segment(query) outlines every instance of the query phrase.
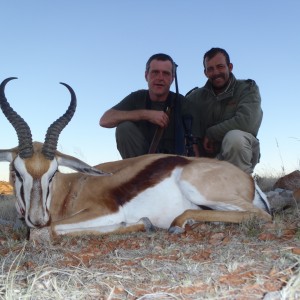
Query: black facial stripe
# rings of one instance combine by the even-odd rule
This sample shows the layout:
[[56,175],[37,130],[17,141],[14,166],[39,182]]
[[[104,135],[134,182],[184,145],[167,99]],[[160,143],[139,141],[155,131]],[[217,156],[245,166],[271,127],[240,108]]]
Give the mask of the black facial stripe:
[[20,195],[22,202],[24,206],[25,208],[26,206],[24,196],[24,190],[23,183],[20,190]]
[[57,171],[57,169],[53,174],[49,180],[49,183],[47,189],[47,194],[46,198],[47,200],[50,193],[50,185]]
[[19,180],[23,183],[23,180],[19,172],[15,169],[14,170],[15,174]]
[[19,192],[19,198],[20,196],[19,202],[20,200],[23,205],[21,208],[21,205],[20,208],[22,211],[23,214],[23,209],[22,207],[23,207],[27,208],[26,207],[24,196],[23,177],[22,179],[22,177],[18,171],[17,172],[16,168],[13,168],[12,172],[14,176],[13,175],[14,181],[15,182],[17,178],[20,181],[21,185]]

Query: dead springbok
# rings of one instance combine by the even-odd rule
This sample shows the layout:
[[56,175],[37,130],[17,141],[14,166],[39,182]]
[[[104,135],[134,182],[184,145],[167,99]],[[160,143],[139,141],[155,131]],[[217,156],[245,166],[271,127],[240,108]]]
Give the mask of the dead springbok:
[[[270,208],[267,199],[250,176],[229,163],[212,159],[159,154],[147,155],[119,161],[106,163],[93,167],[76,158],[56,151],[59,134],[72,118],[76,108],[76,96],[71,87],[63,83],[71,93],[71,101],[67,111],[48,128],[44,144],[32,141],[31,130],[27,124],[9,105],[4,92],[6,84],[13,78],[8,78],[2,82],[0,89],[0,103],[3,113],[15,129],[19,140],[18,148],[0,150],[0,161],[7,161],[11,163],[11,175],[17,200],[16,205],[19,214],[24,217],[28,226],[32,228],[49,227],[52,235],[92,233],[97,234],[126,232],[149,229],[153,226],[167,229],[174,233],[184,232],[186,224],[202,221],[240,222],[254,216],[267,221],[271,221]],[[79,172],[65,174],[58,172],[58,166],[66,166]]]

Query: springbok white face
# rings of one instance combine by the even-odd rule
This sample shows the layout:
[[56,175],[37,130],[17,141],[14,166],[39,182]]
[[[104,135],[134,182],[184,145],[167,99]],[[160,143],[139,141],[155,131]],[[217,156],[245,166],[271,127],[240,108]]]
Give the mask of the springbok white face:
[[62,84],[67,87],[71,94],[71,102],[69,107],[65,114],[53,123],[48,129],[44,144],[36,142],[32,142],[31,136],[31,132],[27,124],[10,106],[7,101],[4,93],[4,89],[7,82],[16,78],[8,78],[2,82],[0,89],[0,102],[2,111],[14,127],[17,133],[19,140],[19,147],[6,150],[0,150],[0,161],[7,161],[11,162],[10,168],[11,170],[11,180],[14,186],[15,192],[17,198],[16,207],[20,215],[24,217],[28,226],[33,227],[43,227],[49,225],[50,219],[50,207],[52,195],[52,180],[60,165],[69,167],[75,170],[94,175],[105,175],[104,173],[91,167],[85,163],[77,159],[62,154],[56,151],[57,143],[59,135],[62,130],[68,123],[71,119],[76,109],[76,97],[74,92],[71,87],[63,83]]
[[47,225],[50,219],[49,212],[49,208],[51,196],[50,192],[51,184],[51,180],[58,167],[54,160],[51,163],[52,167],[45,170],[41,170],[40,174],[36,174],[28,170],[24,159],[17,156],[12,163],[13,167],[15,192],[17,197],[17,208],[20,214],[24,216],[27,224],[33,227],[37,227]]
[[56,159],[50,160],[41,159],[41,154],[42,144],[34,142],[33,147],[34,152],[31,158],[23,159],[18,155],[15,158],[11,163],[11,178],[14,184],[16,197],[17,197],[16,207],[20,215],[24,217],[29,227],[42,227],[48,225],[50,220],[49,212],[52,194],[51,191],[52,179],[58,169],[58,163]]

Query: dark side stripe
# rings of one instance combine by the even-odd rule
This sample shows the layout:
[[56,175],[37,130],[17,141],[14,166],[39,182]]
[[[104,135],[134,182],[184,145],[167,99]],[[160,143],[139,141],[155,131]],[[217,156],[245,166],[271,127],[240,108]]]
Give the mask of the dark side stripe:
[[169,157],[160,158],[148,165],[134,176],[134,177],[125,182],[120,186],[111,190],[110,193],[111,198],[115,200],[118,206],[123,205],[139,194],[146,189],[154,186],[166,178],[170,176],[175,167],[182,167],[190,163],[190,161],[184,157],[178,156],[167,156]]

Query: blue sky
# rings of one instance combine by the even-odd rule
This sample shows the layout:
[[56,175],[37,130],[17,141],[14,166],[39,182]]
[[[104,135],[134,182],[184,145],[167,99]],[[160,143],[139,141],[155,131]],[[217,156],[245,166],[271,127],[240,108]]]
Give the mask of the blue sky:
[[[206,79],[203,73],[202,60],[203,54],[212,47],[222,47],[228,51],[234,66],[233,72],[238,79],[254,79],[260,87],[264,117],[259,134],[262,155],[261,162],[254,171],[260,174],[279,174],[283,169],[288,172],[299,168],[300,158],[299,105],[299,66],[300,44],[299,40],[300,24],[299,18],[300,0],[254,0],[250,1],[236,0],[217,0],[213,1],[191,0],[154,0],[150,1],[132,0],[107,1],[97,0],[58,0],[46,1],[36,0],[18,1],[14,0],[0,1],[1,17],[0,81],[13,75],[20,79],[9,82],[6,89],[6,95],[12,106],[27,122],[31,128],[34,140],[43,141],[48,126],[66,111],[70,99],[69,92],[58,82],[65,82],[72,86],[78,98],[77,110],[73,119],[60,135],[58,150],[82,159],[91,164],[120,159],[115,146],[114,129],[102,129],[98,124],[100,116],[108,109],[133,91],[148,87],[144,78],[145,63],[152,54],[162,52],[171,55],[178,65],[179,91],[184,94],[194,87],[204,85]],[[10,148],[17,146],[17,135],[4,116],[0,113],[1,149]],[[0,180],[7,180],[8,163],[0,163]]]

